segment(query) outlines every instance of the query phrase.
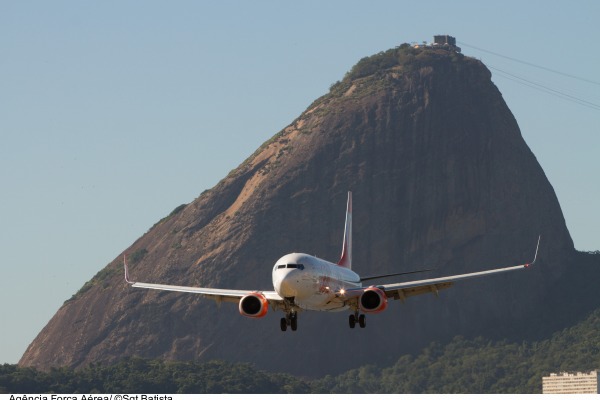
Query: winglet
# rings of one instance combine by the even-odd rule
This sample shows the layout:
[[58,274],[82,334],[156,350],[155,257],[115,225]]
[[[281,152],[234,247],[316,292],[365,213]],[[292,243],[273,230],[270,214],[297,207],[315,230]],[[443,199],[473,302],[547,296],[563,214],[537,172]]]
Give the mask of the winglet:
[[341,257],[337,264],[340,266],[352,269],[352,193],[350,190],[348,193],[347,207],[344,234],[343,245]]
[[539,248],[540,241],[541,239],[541,235],[539,235],[538,240],[534,257],[533,261],[530,263],[524,264],[525,268],[527,268],[534,265],[537,259],[538,252]]
[[129,277],[127,261],[126,260],[127,256],[124,254],[123,258],[124,270],[125,281],[130,284],[134,284],[136,282],[131,281]]

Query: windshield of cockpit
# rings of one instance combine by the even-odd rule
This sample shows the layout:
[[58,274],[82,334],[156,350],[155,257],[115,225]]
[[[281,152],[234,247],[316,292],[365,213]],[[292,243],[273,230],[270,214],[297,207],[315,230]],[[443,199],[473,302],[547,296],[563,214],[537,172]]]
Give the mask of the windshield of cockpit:
[[277,269],[297,269],[302,270],[304,269],[304,265],[302,264],[280,264],[282,265],[277,265]]

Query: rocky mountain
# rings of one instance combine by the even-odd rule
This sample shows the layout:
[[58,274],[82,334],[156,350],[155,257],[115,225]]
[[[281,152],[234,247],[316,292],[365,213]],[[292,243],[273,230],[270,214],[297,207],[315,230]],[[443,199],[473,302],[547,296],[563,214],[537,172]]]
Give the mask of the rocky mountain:
[[352,189],[354,202],[354,270],[363,275],[383,274],[436,266],[431,277],[524,263],[532,259],[538,234],[542,235],[538,267],[522,272],[458,283],[438,296],[426,295],[392,303],[384,313],[368,316],[367,329],[348,329],[347,313],[301,313],[298,332],[280,332],[278,312],[257,320],[241,317],[235,305],[220,305],[195,295],[134,289],[123,283],[121,254],[62,306],[25,352],[19,365],[45,368],[62,365],[79,367],[93,362],[113,362],[130,355],[183,360],[221,359],[252,362],[262,368],[315,376],[342,371],[368,363],[392,363],[402,354],[418,351],[433,340],[446,341],[457,335],[525,339],[543,335],[593,309],[593,304],[574,311],[566,307],[581,298],[579,285],[589,282],[588,269],[574,277],[576,253],[553,188],[522,137],[516,121],[491,78],[491,73],[480,61],[444,49],[415,49],[405,45],[361,60],[341,81],[210,190],[189,204],[177,208],[128,248],[132,278],[138,281],[214,287],[272,290],[271,267],[281,255],[298,250],[336,261],[341,250],[346,194]]

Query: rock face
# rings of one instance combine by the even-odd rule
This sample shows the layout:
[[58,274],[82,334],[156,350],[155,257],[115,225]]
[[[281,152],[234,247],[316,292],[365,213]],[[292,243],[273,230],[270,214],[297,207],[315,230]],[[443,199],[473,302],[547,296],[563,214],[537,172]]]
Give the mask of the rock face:
[[354,270],[363,275],[383,274],[436,266],[437,271],[413,279],[468,272],[526,262],[532,258],[538,234],[542,236],[538,266],[526,271],[458,283],[438,296],[426,295],[392,303],[384,313],[368,316],[367,329],[348,329],[346,313],[300,313],[298,332],[279,332],[279,313],[271,312],[258,321],[240,316],[235,305],[215,303],[195,295],[132,289],[123,282],[121,254],[61,307],[25,352],[19,365],[46,368],[65,365],[78,367],[93,362],[112,362],[129,355],[185,360],[221,359],[252,362],[262,368],[309,375],[333,373],[368,363],[388,363],[407,353],[412,353],[433,340],[445,341],[457,335],[520,339],[545,334],[557,324],[546,304],[567,294],[556,291],[575,251],[553,188],[521,135],[517,124],[483,63],[445,50],[418,50],[405,46],[361,60],[328,94],[315,101],[300,117],[271,139],[215,187],[162,220],[126,251],[131,257],[130,276],[138,281],[240,289],[272,289],[271,268],[280,256],[298,250],[336,261],[341,249],[347,190],[354,191]]

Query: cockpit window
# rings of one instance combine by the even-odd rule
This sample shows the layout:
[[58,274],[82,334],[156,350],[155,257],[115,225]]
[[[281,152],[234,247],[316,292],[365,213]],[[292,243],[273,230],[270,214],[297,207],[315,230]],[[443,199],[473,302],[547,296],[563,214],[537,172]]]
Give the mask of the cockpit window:
[[304,265],[302,264],[282,264],[280,265],[276,265],[276,268],[274,269],[286,269],[284,268],[293,269],[297,269],[304,270]]

